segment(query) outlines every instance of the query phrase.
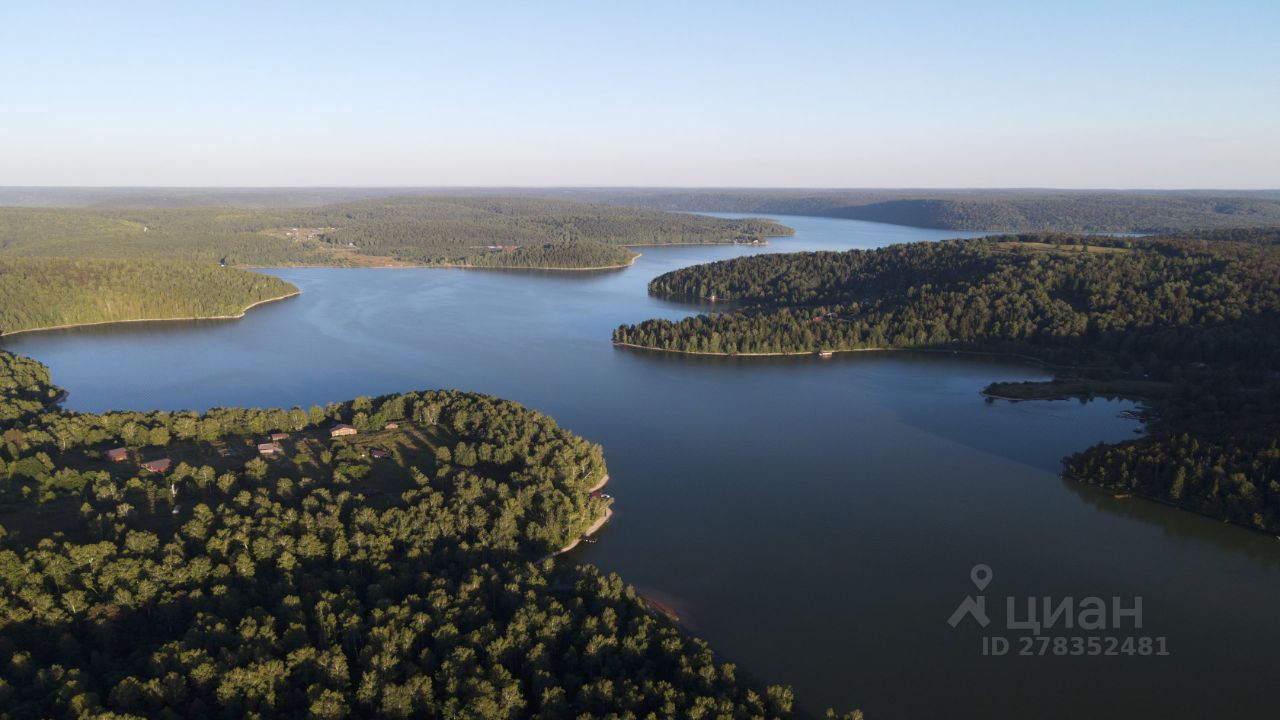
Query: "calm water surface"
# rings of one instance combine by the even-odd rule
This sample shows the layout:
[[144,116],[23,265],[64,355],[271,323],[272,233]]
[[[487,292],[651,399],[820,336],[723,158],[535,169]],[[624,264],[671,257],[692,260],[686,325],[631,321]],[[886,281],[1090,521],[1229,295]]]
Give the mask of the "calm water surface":
[[[242,321],[118,326],[20,336],[5,341],[6,348],[47,362],[75,410],[205,408],[216,405],[292,406],[413,389],[453,387],[501,395],[549,413],[564,425],[606,447],[618,512],[598,544],[580,546],[573,558],[613,571],[676,608],[688,626],[751,676],[793,685],[806,710],[861,707],[877,718],[985,717],[1275,717],[1271,685],[1280,674],[1280,541],[1141,501],[1121,499],[1058,479],[1060,457],[1094,443],[1132,437],[1138,425],[1118,416],[1133,405],[1119,402],[984,403],[977,393],[988,381],[1043,378],[1036,368],[987,359],[901,354],[762,360],[669,357],[612,348],[607,339],[615,326],[656,316],[679,318],[697,309],[648,298],[645,283],[661,271],[749,253],[879,246],[893,242],[935,240],[955,233],[834,219],[783,217],[799,234],[764,247],[649,248],[630,270],[596,274],[422,270],[289,269],[272,271],[304,290],[298,298],[254,310]],[[1143,597],[1144,628],[1123,633],[1167,637],[1169,657],[983,657],[977,624],[951,629],[946,621],[961,600],[978,593],[968,575],[976,563],[990,564],[995,577],[985,591],[992,617],[1002,622],[1005,596]]]

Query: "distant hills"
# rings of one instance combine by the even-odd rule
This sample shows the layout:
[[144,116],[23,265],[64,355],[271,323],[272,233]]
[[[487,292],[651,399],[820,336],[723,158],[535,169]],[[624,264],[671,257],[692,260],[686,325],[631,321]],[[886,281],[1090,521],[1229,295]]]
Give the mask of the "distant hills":
[[285,205],[286,200],[305,200],[309,191],[228,191],[224,194],[177,190],[169,200],[179,204],[223,198],[241,203],[250,195],[257,201],[274,205],[261,207],[186,205],[179,207],[129,207],[130,202],[161,197],[138,190],[100,191],[51,191],[46,201],[77,199],[94,207],[0,207],[0,257],[34,257],[168,259],[247,266],[317,265],[333,266],[402,265],[581,269],[625,266],[637,256],[628,246],[760,242],[768,237],[793,234],[793,230],[768,220],[726,219],[610,204],[581,202],[560,198],[445,195],[383,197],[305,207]]
[[1131,232],[1152,233],[1205,229],[1280,226],[1280,190],[1228,191],[1196,190],[1179,191],[979,190],[681,190],[585,190],[566,193],[570,197],[666,210],[742,212],[756,214],[787,214],[827,216],[932,228],[1008,232]]
[[843,189],[621,188],[32,188],[0,187],[0,206],[124,209],[156,209],[186,207],[304,208],[396,196],[429,195],[437,197],[519,197],[575,200],[668,211],[711,211],[828,216],[933,228],[1011,232],[1044,231],[1079,232],[1163,232],[1205,229],[1280,226],[1280,190],[1065,190],[1039,189]]

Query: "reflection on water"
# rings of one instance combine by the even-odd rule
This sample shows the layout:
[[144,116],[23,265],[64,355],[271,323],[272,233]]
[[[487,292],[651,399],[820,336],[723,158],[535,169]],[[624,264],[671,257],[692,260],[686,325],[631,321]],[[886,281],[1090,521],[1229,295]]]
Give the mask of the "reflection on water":
[[[301,297],[255,309],[242,321],[108,326],[5,338],[4,346],[48,363],[74,409],[305,405],[416,388],[455,387],[508,397],[540,410],[606,448],[618,513],[596,544],[579,546],[569,557],[618,572],[674,611],[747,675],[794,685],[807,711],[862,706],[874,717],[1192,717],[1272,715],[1265,689],[1280,672],[1275,647],[1280,635],[1280,541],[1140,500],[1122,500],[1058,478],[1061,456],[1099,442],[1131,438],[1138,424],[1119,415],[1134,405],[1118,401],[987,403],[977,394],[989,381],[1044,379],[1043,370],[990,357],[900,353],[757,359],[674,356],[613,348],[607,340],[615,326],[654,317],[680,318],[698,309],[647,297],[645,286],[654,275],[689,264],[759,252],[856,247],[946,237],[949,233],[835,219],[781,218],[800,232],[759,249],[740,246],[649,248],[631,269],[600,273],[477,272],[460,270],[290,269],[271,271],[303,289]],[[1168,658],[982,658],[978,633],[945,623],[958,602],[973,591],[968,571],[981,561],[996,571],[990,591],[1005,595],[1143,596],[1149,633],[1169,636]]]
[[1139,497],[1118,497],[1114,492],[1062,477],[1062,484],[1089,505],[1099,510],[1131,521],[1144,523],[1160,529],[1164,537],[1174,543],[1208,544],[1223,552],[1247,557],[1252,561],[1274,568],[1280,565],[1280,538],[1265,533],[1248,531],[1215,519],[1184,511],[1174,511],[1166,505]]

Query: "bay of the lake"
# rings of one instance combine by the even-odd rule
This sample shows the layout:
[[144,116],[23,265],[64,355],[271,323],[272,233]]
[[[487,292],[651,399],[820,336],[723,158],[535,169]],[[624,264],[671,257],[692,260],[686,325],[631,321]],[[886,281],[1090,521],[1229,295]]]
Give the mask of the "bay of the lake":
[[[745,673],[764,681],[792,685],[804,710],[864,708],[875,719],[957,717],[1274,717],[1272,684],[1280,674],[1280,544],[1274,538],[1136,499],[1122,499],[1059,479],[1061,457],[1095,443],[1133,438],[1140,425],[1121,416],[1131,402],[985,402],[978,392],[990,381],[1046,378],[1037,367],[992,358],[866,352],[828,359],[688,358],[614,348],[608,340],[614,326],[658,316],[678,318],[700,309],[647,297],[646,283],[657,274],[686,265],[757,252],[874,247],[895,242],[936,240],[961,233],[826,218],[778,217],[799,233],[766,246],[646,247],[634,267],[609,273],[517,272],[424,269],[269,269],[302,289],[300,297],[254,309],[240,321],[130,324],[6,337],[4,348],[46,362],[76,410],[308,405],[366,395],[442,387],[492,393],[534,407],[605,448],[617,514],[595,545],[582,545],[566,558],[612,571],[676,609],[685,625]],[[1100,631],[1052,628],[1041,636],[1163,638],[1168,655],[1061,656],[1033,641],[1031,656],[1019,654],[1028,631],[1005,628],[1008,597],[1025,619],[1027,597],[1054,601],[1097,597],[1142,607],[1142,627]],[[953,629],[947,621],[966,598],[982,595],[992,623],[983,630],[971,617]],[[983,656],[984,635],[1010,638],[1009,655]],[[980,590],[969,577],[976,563],[991,567],[991,581]]]

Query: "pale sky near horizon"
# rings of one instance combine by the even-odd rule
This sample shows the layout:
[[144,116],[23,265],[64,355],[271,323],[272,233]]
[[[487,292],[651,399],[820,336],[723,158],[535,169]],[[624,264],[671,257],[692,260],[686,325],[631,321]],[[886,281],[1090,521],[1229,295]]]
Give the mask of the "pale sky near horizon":
[[206,186],[581,185],[639,186],[1279,188],[1280,175],[1280,2],[1258,0],[1042,3],[1013,0],[978,2],[341,2],[51,2],[8,2],[0,10],[0,185]]

